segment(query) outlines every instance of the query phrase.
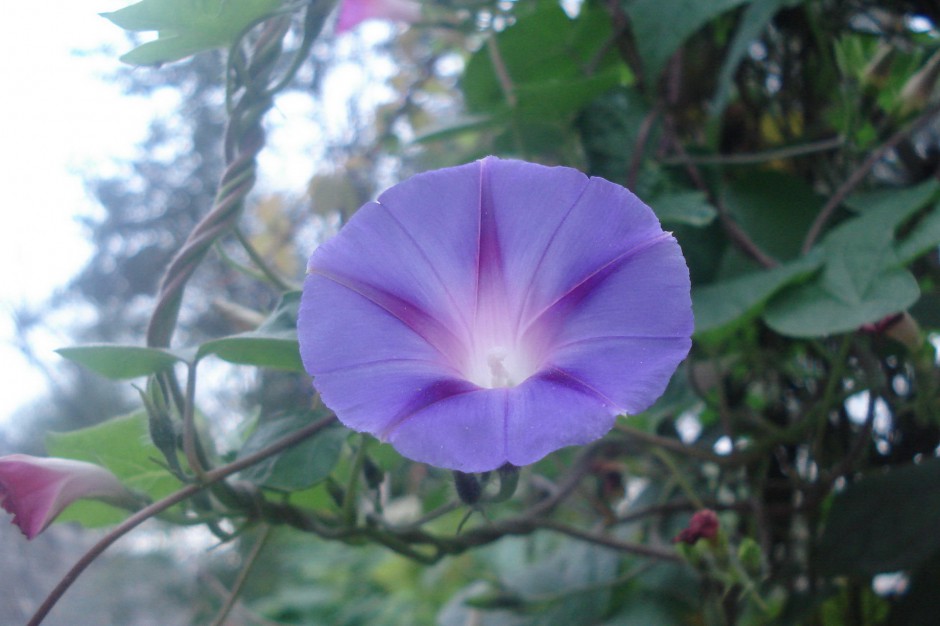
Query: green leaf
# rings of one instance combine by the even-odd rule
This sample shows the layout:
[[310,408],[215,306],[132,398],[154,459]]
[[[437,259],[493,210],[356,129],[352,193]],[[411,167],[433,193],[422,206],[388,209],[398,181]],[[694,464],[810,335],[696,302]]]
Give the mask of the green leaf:
[[729,211],[738,223],[760,248],[776,259],[789,260],[799,256],[805,234],[823,205],[823,200],[803,181],[794,176],[772,171],[752,170],[738,179],[730,182],[722,189],[722,198]]
[[920,290],[912,274],[905,269],[895,268],[872,276],[868,289],[855,291],[850,278],[836,289],[826,284],[826,279],[797,286],[784,291],[774,298],[765,312],[764,319],[770,327],[780,334],[793,337],[815,337],[852,331],[864,324],[877,321],[889,315],[903,310],[914,304],[920,296]]
[[200,51],[231,45],[244,30],[279,7],[281,0],[144,0],[114,12],[101,14],[119,27],[132,31],[158,31],[158,40],[143,44],[120,58],[124,62],[140,65],[156,65],[181,59]]
[[670,57],[675,53],[688,37],[716,17],[727,11],[747,2],[747,0],[625,0],[625,8],[630,18],[632,33],[636,39],[639,52],[644,62],[647,82],[651,84],[655,83]]
[[[500,581],[491,585],[475,583],[457,594],[438,616],[437,623],[450,626],[472,622],[474,615],[482,615],[483,623],[507,626],[564,626],[599,623],[607,611],[611,600],[612,581],[616,576],[619,557],[613,550],[582,543],[564,542],[546,555],[542,545],[549,544],[544,535],[522,540],[502,541],[489,552]],[[540,558],[532,563],[533,553]]]
[[290,371],[303,372],[304,368],[299,353],[296,329],[296,322],[300,296],[300,292],[286,293],[272,315],[256,330],[206,342],[198,347],[197,358],[213,354],[226,361],[234,363]]
[[514,92],[518,100],[516,113],[527,119],[548,119],[563,118],[580,110],[596,98],[621,82],[622,68],[613,66],[586,77],[573,77],[551,78],[540,81],[530,81],[517,85]]
[[885,211],[905,217],[922,208],[935,199],[940,187],[940,182],[933,178],[922,183],[911,187],[880,189],[851,195],[845,200],[845,204],[851,209],[859,213],[868,213]]
[[419,144],[452,138],[467,133],[482,131],[496,126],[505,125],[507,121],[505,115],[475,115],[459,117],[454,119],[448,119],[446,123],[423,130],[413,141]]
[[[512,84],[509,99],[515,99],[515,113],[531,120],[563,117],[575,113],[592,100],[623,80],[629,80],[626,68],[611,51],[605,52],[603,47],[611,32],[610,20],[604,12],[586,6],[576,20],[570,19],[556,2],[541,2],[533,13],[520,17],[516,23],[495,36],[495,45],[485,45],[473,55],[467,65],[461,84],[468,110],[478,114],[506,113],[511,108],[504,90],[506,81]],[[499,57],[499,70],[494,67],[493,57]]]
[[689,622],[683,618],[683,610],[687,607],[677,606],[675,599],[665,594],[658,596],[646,593],[636,595],[633,602],[626,602],[622,610],[613,618],[604,622],[599,626],[649,626],[653,624],[657,626],[681,626]]
[[870,575],[914,568],[940,550],[940,486],[940,459],[933,458],[918,465],[909,465],[866,477],[835,496],[819,546],[818,566],[826,572],[834,574],[859,574]]
[[940,210],[935,205],[929,213],[920,220],[906,238],[897,245],[896,251],[901,263],[908,263],[925,253],[936,248],[940,243]]
[[[659,141],[661,123],[655,118],[649,130],[647,141],[640,143],[641,130],[650,112],[649,106],[636,88],[618,87],[593,100],[578,117],[578,125],[590,173],[617,182],[626,183],[625,177],[634,162],[649,162],[645,157],[650,156]],[[642,146],[643,154],[638,155],[634,152],[637,146]],[[642,191],[632,184],[631,189],[643,196]]]
[[698,227],[705,226],[712,222],[717,214],[716,209],[709,204],[704,193],[699,191],[684,191],[655,196],[649,203],[661,222],[686,224]]
[[184,360],[181,355],[164,349],[108,344],[94,344],[59,349],[55,351],[65,358],[80,364],[105,377],[116,380],[121,380],[150,375],[163,371]]
[[[48,455],[94,463],[105,467],[117,476],[123,484],[133,490],[145,493],[154,500],[167,496],[181,486],[178,480],[156,461],[164,457],[149,440],[147,416],[141,411],[115,418],[93,426],[73,431],[47,434],[45,442]],[[126,518],[126,512],[99,502],[81,501],[71,506],[60,516],[59,521],[80,521],[84,526],[95,527],[114,523]]]
[[[872,221],[865,229],[872,232],[867,238],[882,241],[884,233],[890,233],[916,213],[935,200],[940,190],[940,181],[931,179],[913,187],[884,189],[853,195],[846,199],[846,206]],[[897,244],[895,250],[900,264],[905,264],[940,244],[940,212],[935,204],[913,227],[903,240]],[[864,231],[850,230],[840,236],[847,238],[865,236]]]
[[788,285],[806,277],[822,265],[822,254],[815,253],[775,268],[695,288],[692,292],[693,309],[695,318],[695,334],[699,335],[725,326],[733,322],[757,313],[762,305],[776,293]]
[[[334,426],[307,440],[279,454],[269,458],[241,472],[241,478],[264,487],[288,492],[304,490],[318,483],[326,478],[339,460],[342,446],[350,431]],[[259,451],[301,428],[308,425],[318,417],[310,411],[301,414],[284,417],[261,424],[252,434],[239,451],[238,458],[242,458]]]
[[296,332],[286,332],[278,334],[264,334],[253,331],[206,342],[199,347],[198,358],[213,354],[226,361],[237,364],[300,372],[305,371],[299,355],[299,350]]
[[726,53],[718,76],[716,93],[711,104],[711,111],[713,115],[720,115],[728,102],[734,82],[734,76],[740,63],[747,53],[753,42],[758,39],[776,13],[784,6],[796,4],[802,0],[754,0],[747,8],[743,14],[733,39]]
[[[765,313],[765,320],[770,327],[782,334],[795,337],[812,337],[852,331],[864,324],[877,321],[888,315],[904,310],[916,303],[921,293],[914,276],[902,267],[903,261],[895,250],[894,231],[929,200],[936,189],[933,183],[892,195],[869,196],[867,201],[854,200],[854,204],[860,215],[841,224],[829,233],[819,246],[825,256],[825,266],[821,275],[811,282],[784,290],[770,302]],[[919,247],[920,243],[915,242],[912,247]]]

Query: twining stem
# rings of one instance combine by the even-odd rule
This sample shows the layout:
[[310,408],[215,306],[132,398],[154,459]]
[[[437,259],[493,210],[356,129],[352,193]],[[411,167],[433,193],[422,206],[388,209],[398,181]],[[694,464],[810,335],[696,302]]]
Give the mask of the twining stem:
[[204,482],[190,484],[135,513],[113,529],[86,552],[67,573],[47,597],[29,621],[26,626],[39,626],[58,601],[90,564],[117,540],[144,522],[229,476],[283,451],[315,435],[334,423],[335,417],[331,415],[294,432],[262,450],[226,465],[207,471],[204,475]]
[[854,337],[852,333],[848,333],[842,338],[837,355],[831,362],[830,375],[826,383],[821,400],[818,406],[818,413],[815,417],[816,431],[814,441],[814,452],[816,459],[819,459],[828,422],[829,413],[834,405],[833,401],[836,393],[843,383],[843,376],[852,346]]
[[661,461],[669,471],[676,482],[689,500],[699,509],[704,508],[701,500],[698,495],[686,479],[682,472],[678,467],[672,457],[663,448],[654,448],[652,451],[653,455]]
[[285,280],[273,269],[269,266],[258,251],[251,242],[245,235],[240,228],[236,226],[233,230],[233,233],[249,257],[261,273],[265,279],[281,291],[290,291],[298,288],[291,285]]
[[841,186],[835,192],[819,212],[806,235],[802,247],[802,254],[808,253],[822,233],[823,229],[836,210],[850,193],[858,186],[881,159],[891,150],[912,134],[930,123],[940,111],[940,101],[924,110],[916,119],[893,135],[884,143],[871,153]]
[[748,165],[764,163],[770,161],[783,160],[805,155],[838,149],[845,144],[845,137],[837,136],[827,139],[751,153],[717,154],[694,156],[690,155],[686,158],[665,158],[659,162],[664,165],[683,165],[687,162],[698,165]]
[[617,423],[614,429],[633,439],[687,456],[720,465],[735,465],[740,463],[740,458],[736,455],[720,455],[699,447],[688,445],[675,439],[660,436],[633,427]]
[[665,126],[669,133],[680,164],[684,166],[690,177],[700,191],[704,192],[716,209],[724,231],[734,244],[742,251],[766,269],[776,267],[778,262],[761,249],[759,245],[754,241],[734,219],[720,197],[711,191],[700,171],[686,150],[675,129],[675,123],[668,115],[665,119]]
[[260,530],[259,535],[249,554],[245,558],[245,562],[232,586],[225,603],[220,609],[215,619],[212,623],[212,626],[224,626],[226,620],[228,616],[235,604],[243,586],[247,579],[250,572],[267,541],[270,535],[271,529],[271,525],[263,525]]
[[197,452],[197,436],[195,422],[195,398],[197,361],[189,365],[187,373],[186,398],[184,405],[183,420],[183,451],[191,471],[195,474],[197,482],[203,481],[205,476],[205,470]]
[[575,538],[614,549],[620,551],[660,560],[674,562],[682,562],[680,558],[673,549],[653,546],[623,541],[610,536],[587,531],[548,519],[537,519],[532,521],[535,527],[554,531]]
[[280,15],[268,20],[262,27],[249,58],[245,60],[239,44],[232,47],[226,97],[230,116],[224,140],[226,165],[213,206],[195,227],[178,253],[171,262],[161,282],[158,298],[147,331],[147,346],[165,347],[170,345],[186,285],[213,245],[236,226],[246,196],[254,186],[256,171],[256,157],[265,144],[265,132],[261,122],[273,105],[274,95],[288,84],[308,54],[313,41],[319,34],[334,2],[309,2],[304,23],[303,38],[286,72],[277,79],[273,78],[282,49],[284,38],[290,26],[290,15]]
[[359,436],[359,444],[345,489],[342,505],[342,518],[345,524],[350,526],[354,525],[356,517],[356,501],[358,498],[358,493],[359,479],[363,469],[366,454],[367,440],[364,434]]
[[486,41],[487,52],[507,104],[513,109],[517,106],[518,102],[513,81],[509,74],[508,69],[505,63],[495,36],[490,36]]

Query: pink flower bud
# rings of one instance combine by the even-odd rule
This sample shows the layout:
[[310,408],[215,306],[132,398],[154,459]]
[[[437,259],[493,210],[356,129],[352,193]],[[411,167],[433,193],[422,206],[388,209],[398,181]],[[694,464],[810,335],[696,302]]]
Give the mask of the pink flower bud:
[[871,334],[884,335],[904,345],[913,352],[919,350],[925,340],[918,324],[915,319],[906,312],[887,316],[875,323],[862,325],[859,330]]
[[360,23],[372,19],[381,19],[391,21],[410,23],[418,22],[421,17],[421,4],[413,0],[342,0],[339,17],[336,27],[336,33],[341,33],[351,30]]
[[74,501],[86,498],[99,499],[115,503],[133,501],[133,496],[110,471],[94,464],[67,459],[35,457],[21,454],[0,457],[0,506],[14,516],[12,522],[18,526],[28,539],[32,539],[48,527],[56,517]]
[[695,513],[692,517],[687,527],[683,530],[673,539],[673,543],[685,543],[689,545],[693,545],[700,539],[712,539],[717,535],[719,528],[719,521],[715,512],[708,509],[703,509]]

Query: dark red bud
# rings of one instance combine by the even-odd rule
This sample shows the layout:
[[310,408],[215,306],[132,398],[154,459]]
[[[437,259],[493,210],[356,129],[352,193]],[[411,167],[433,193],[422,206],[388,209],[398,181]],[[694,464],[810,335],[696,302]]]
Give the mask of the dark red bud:
[[681,542],[689,545],[693,545],[700,539],[712,539],[717,535],[719,528],[719,521],[717,515],[714,511],[708,509],[704,509],[695,513],[692,517],[687,527],[683,530],[673,539],[673,543],[677,543]]

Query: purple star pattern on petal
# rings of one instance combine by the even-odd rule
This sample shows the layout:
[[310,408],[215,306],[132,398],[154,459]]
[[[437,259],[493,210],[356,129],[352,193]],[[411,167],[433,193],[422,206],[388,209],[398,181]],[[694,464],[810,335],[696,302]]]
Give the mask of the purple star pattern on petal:
[[629,191],[604,179],[587,177],[576,170],[489,157],[475,163],[420,174],[393,187],[358,211],[337,236],[318,248],[311,257],[301,305],[298,331],[303,361],[326,405],[349,427],[379,437],[413,460],[465,472],[490,471],[504,464],[527,465],[562,447],[591,442],[608,432],[618,414],[642,412],[658,398],[690,347],[693,327],[688,270],[676,240],[663,231],[653,212]]

